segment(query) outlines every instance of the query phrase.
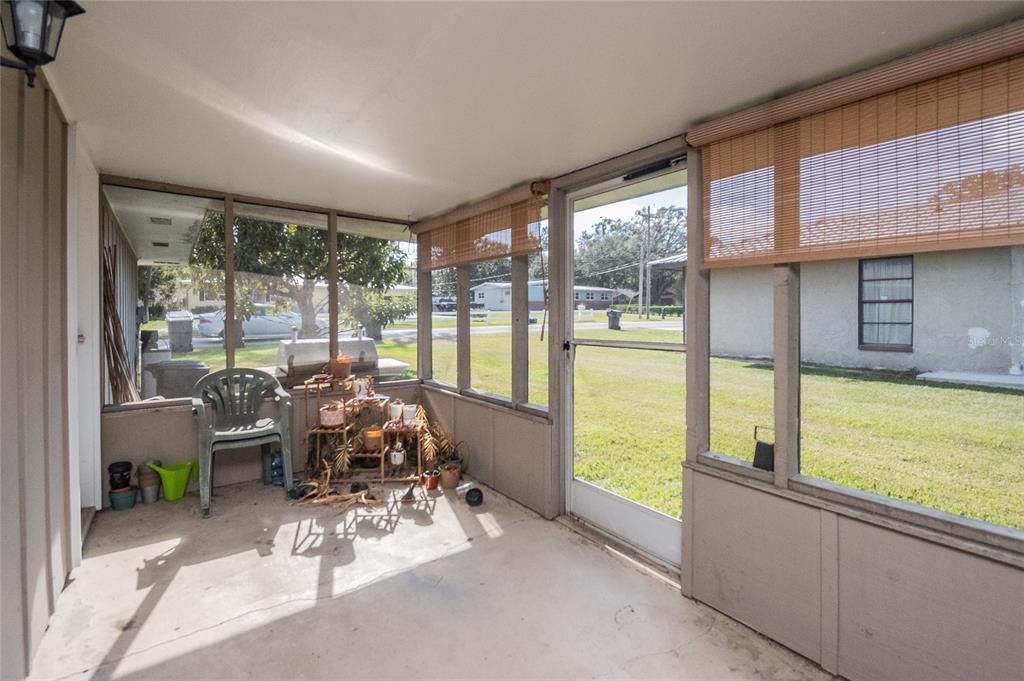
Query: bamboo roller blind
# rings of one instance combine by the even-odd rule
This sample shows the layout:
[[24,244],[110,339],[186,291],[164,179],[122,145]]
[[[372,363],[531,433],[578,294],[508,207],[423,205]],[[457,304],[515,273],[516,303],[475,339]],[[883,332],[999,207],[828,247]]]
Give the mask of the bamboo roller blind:
[[524,255],[541,252],[541,213],[546,201],[542,198],[536,197],[495,208],[431,230],[418,235],[418,248],[426,251],[430,255],[421,261],[421,269],[426,271],[519,255]]
[[836,107],[703,146],[705,257],[708,267],[870,256],[1024,243],[1024,54],[1019,54]]

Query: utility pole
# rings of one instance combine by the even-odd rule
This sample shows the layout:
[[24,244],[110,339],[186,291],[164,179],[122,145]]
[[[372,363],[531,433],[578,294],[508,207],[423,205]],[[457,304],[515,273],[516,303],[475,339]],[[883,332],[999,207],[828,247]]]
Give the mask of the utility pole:
[[650,295],[651,283],[646,276],[647,262],[649,258],[650,244],[651,210],[649,205],[642,210],[643,224],[643,232],[640,241],[640,253],[638,297],[638,316],[643,317],[646,304],[646,317],[650,319]]
[[646,262],[645,247],[646,240],[644,235],[646,220],[646,208],[638,212],[644,220],[640,227],[640,234],[638,235],[639,247],[638,282],[637,302],[638,310],[638,318],[642,317],[643,303],[645,266]]
[[646,210],[646,224],[645,247],[645,292],[646,296],[645,301],[645,310],[646,318],[650,320],[650,310],[652,294],[652,285],[650,272],[647,268],[647,261],[650,260],[650,248],[651,216],[651,208],[649,205]]

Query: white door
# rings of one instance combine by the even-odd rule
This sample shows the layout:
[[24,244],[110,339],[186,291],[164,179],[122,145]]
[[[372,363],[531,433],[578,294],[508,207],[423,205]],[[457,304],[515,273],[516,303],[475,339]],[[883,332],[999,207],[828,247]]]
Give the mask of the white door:
[[[615,180],[569,196],[573,243],[574,287],[591,286],[616,290],[612,312],[583,295],[567,296],[574,322],[569,351],[572,366],[571,443],[567,501],[570,513],[620,539],[661,562],[679,567],[682,555],[682,490],[681,465],[685,450],[685,349],[682,317],[638,306],[650,291],[652,303],[676,303],[667,308],[681,307],[681,270],[648,270],[647,263],[681,253],[685,242],[686,171],[676,168],[636,181]],[[619,314],[617,330],[608,316]]]

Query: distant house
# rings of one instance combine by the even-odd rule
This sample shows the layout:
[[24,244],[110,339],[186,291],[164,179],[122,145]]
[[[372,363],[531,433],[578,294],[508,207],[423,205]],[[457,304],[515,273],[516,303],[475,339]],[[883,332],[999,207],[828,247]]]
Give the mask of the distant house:
[[[472,302],[476,307],[491,311],[511,311],[511,282],[486,282],[471,288]],[[574,305],[584,305],[590,309],[608,309],[618,293],[614,289],[588,286],[575,286],[574,291]],[[530,310],[542,310],[545,304],[544,289],[548,282],[543,280],[528,281],[528,296]]]
[[[968,371],[1004,374],[1024,362],[1024,245],[920,254],[889,258],[843,259],[802,264],[800,269],[801,321],[801,357],[804,362],[835,366],[927,371]],[[771,357],[773,340],[773,275],[771,265],[711,270],[711,352],[717,356]],[[686,254],[651,263],[651,270],[685,270]]]

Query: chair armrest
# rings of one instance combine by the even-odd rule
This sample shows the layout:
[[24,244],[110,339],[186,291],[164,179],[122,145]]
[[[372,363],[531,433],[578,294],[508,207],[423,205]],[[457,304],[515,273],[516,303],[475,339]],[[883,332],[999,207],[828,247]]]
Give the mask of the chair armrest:
[[199,398],[192,398],[192,408],[193,414],[198,418],[198,428],[201,433],[203,429],[209,430],[213,430],[213,425],[208,416],[208,408],[205,402]]
[[281,400],[290,402],[292,398],[291,394],[286,390],[284,388],[279,386],[274,391],[275,396]]

